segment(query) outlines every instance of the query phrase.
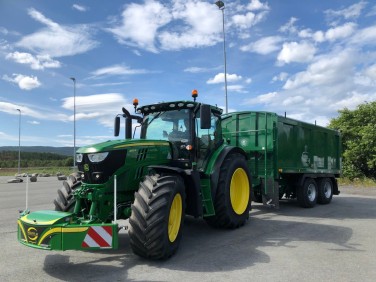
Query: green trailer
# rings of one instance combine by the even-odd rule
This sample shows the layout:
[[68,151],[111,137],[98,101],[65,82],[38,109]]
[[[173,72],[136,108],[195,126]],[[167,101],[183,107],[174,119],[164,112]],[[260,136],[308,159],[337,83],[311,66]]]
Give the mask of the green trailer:
[[252,177],[254,201],[278,207],[280,199],[284,196],[288,198],[297,198],[302,207],[313,207],[316,203],[325,204],[330,202],[333,195],[339,194],[336,178],[340,176],[341,170],[341,138],[338,131],[333,130],[285,117],[279,116],[275,113],[265,112],[246,111],[227,114],[222,117],[222,132],[227,143],[241,148],[246,152]]
[[[197,91],[191,92],[195,101],[184,101],[166,102],[138,107],[138,101],[134,100],[135,114],[131,114],[124,107],[115,119],[115,136],[119,135],[121,117],[125,118],[125,138],[82,147],[77,151],[76,158],[78,172],[68,178],[57,192],[54,211],[23,211],[18,220],[18,241],[26,246],[46,250],[87,250],[116,249],[119,244],[118,230],[127,227],[133,252],[143,257],[154,259],[163,259],[174,255],[180,243],[185,215],[204,219],[210,226],[229,229],[237,228],[245,224],[249,217],[252,195],[255,201],[278,207],[280,197],[297,198],[302,207],[312,207],[317,203],[326,204],[331,201],[333,194],[339,194],[336,178],[340,175],[340,137],[337,132],[265,112],[241,112],[222,115],[222,110],[218,107],[196,102]],[[136,121],[142,129],[139,140],[132,137],[132,121]],[[120,226],[118,220],[130,220],[127,226]]]

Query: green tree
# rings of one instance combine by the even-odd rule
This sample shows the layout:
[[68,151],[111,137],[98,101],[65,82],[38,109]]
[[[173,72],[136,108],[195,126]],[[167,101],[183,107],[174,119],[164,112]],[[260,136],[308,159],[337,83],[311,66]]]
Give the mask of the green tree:
[[343,150],[343,167],[344,175],[352,179],[356,177],[367,177],[376,179],[376,101],[374,102],[367,102],[358,106],[355,110],[344,109],[339,111],[339,116],[331,120],[329,127],[340,130],[342,136]]

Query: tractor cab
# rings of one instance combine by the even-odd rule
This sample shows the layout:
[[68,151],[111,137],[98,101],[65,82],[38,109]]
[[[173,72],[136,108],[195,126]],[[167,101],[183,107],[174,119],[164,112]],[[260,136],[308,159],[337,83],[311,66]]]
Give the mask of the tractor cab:
[[204,169],[208,159],[212,152],[221,145],[222,139],[220,119],[221,109],[199,103],[188,101],[179,101],[177,102],[161,103],[138,108],[138,112],[143,115],[143,119],[141,129],[140,139],[165,140],[170,142],[172,149],[171,161],[173,166],[188,169],[196,168],[200,170]]

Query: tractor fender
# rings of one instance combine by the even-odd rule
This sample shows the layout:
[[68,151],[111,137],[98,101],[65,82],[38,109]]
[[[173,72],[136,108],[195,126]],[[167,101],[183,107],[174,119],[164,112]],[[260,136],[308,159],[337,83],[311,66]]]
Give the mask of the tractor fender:
[[[212,191],[212,199],[215,199],[216,194],[218,185],[221,167],[224,161],[229,154],[238,153],[239,153],[245,157],[247,160],[247,156],[244,150],[238,147],[230,146],[225,146],[219,154],[214,161],[214,164],[211,169],[210,176],[210,180]],[[212,156],[215,157],[216,155]]]

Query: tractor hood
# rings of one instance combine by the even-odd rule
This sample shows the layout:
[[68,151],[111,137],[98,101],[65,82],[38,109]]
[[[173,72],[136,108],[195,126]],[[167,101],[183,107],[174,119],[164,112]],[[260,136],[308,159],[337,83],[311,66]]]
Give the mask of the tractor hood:
[[158,140],[149,140],[138,139],[134,140],[110,140],[105,142],[99,143],[92,145],[84,146],[77,150],[77,153],[82,153],[80,154],[88,153],[92,153],[107,152],[116,150],[120,150],[129,148],[144,147],[148,147],[153,146],[151,147],[166,146],[170,146],[169,142],[168,141]]

